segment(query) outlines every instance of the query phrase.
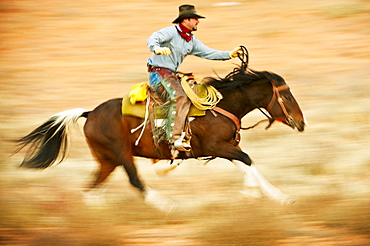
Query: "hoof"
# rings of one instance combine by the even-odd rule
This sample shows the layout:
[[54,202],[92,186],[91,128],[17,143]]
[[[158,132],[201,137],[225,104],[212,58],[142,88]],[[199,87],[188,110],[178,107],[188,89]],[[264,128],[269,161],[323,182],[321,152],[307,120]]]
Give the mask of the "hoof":
[[155,190],[151,188],[147,188],[147,189],[144,195],[145,197],[145,202],[150,205],[159,210],[167,214],[167,215],[174,211],[174,210],[176,207],[174,202],[168,198],[164,196]]
[[241,194],[245,197],[251,199],[258,199],[263,198],[263,196],[259,188],[260,187],[255,187],[257,188],[247,188],[243,190],[240,191]]
[[105,192],[92,190],[92,191],[81,192],[83,201],[86,205],[98,208],[102,208],[106,207],[107,204],[105,198]]

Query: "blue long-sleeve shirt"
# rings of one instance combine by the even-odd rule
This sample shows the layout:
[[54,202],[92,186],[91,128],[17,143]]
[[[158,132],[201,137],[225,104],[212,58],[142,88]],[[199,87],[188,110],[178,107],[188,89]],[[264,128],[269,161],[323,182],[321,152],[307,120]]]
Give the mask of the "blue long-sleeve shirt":
[[187,55],[194,55],[203,58],[213,60],[226,60],[230,59],[229,51],[221,51],[209,48],[200,41],[193,35],[192,39],[188,42],[178,34],[177,25],[173,25],[162,29],[153,33],[147,40],[148,47],[151,52],[154,52],[155,49],[159,47],[166,47],[170,49],[172,53],[168,56],[162,55],[157,55],[153,53],[152,57],[149,59],[148,63],[153,66],[160,67],[164,67],[176,72],[178,68],[181,64]]

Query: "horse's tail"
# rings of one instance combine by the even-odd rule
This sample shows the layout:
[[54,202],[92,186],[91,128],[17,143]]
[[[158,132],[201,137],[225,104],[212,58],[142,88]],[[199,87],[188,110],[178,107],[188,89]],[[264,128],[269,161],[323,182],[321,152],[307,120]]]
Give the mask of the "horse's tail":
[[68,153],[69,137],[71,126],[77,123],[78,118],[83,117],[87,118],[89,111],[79,108],[67,110],[54,115],[41,125],[27,135],[16,141],[20,146],[16,151],[16,153],[28,145],[28,149],[25,158],[20,166],[23,167],[44,169],[52,165],[55,161],[61,162],[65,159]]

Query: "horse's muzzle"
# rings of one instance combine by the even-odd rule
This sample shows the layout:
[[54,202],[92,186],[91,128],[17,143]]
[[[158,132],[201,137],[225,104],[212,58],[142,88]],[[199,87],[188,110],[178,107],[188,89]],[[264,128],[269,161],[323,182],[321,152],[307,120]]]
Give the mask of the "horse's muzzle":
[[304,119],[300,120],[294,120],[293,117],[289,116],[287,118],[287,124],[293,128],[293,129],[297,129],[300,132],[304,131],[305,126],[306,124]]
[[306,124],[304,119],[299,120],[295,120],[292,116],[289,115],[288,117],[284,119],[282,118],[275,118],[276,121],[279,121],[289,126],[293,129],[297,129],[300,132],[304,131],[304,129],[307,124]]
[[300,132],[303,132],[306,124],[305,123],[304,121],[296,122],[295,120],[294,124],[295,128]]

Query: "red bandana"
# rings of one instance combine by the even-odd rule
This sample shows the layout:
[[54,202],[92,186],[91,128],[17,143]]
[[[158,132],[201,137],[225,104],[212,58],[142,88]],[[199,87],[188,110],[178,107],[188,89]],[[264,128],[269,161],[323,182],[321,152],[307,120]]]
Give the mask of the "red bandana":
[[182,38],[184,38],[188,43],[192,39],[192,35],[191,30],[187,29],[184,25],[180,24],[177,27],[177,29]]

